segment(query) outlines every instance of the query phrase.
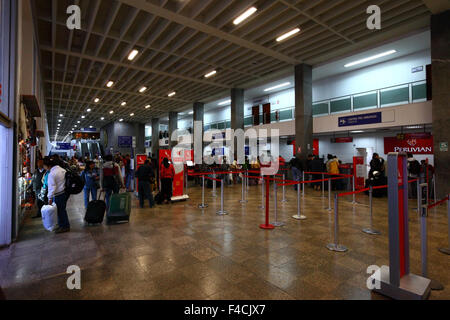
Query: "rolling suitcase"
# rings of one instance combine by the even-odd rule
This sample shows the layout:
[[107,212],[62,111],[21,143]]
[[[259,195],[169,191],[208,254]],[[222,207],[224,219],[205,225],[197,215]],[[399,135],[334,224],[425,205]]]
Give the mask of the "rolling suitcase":
[[97,200],[94,200],[88,203],[88,205],[85,216],[84,220],[89,224],[101,224],[103,221],[106,209],[106,204],[104,200],[100,200],[101,194],[103,192],[100,192]]
[[108,213],[107,211],[107,224],[128,222],[130,217],[131,209],[131,193],[122,193],[118,194],[113,194],[110,199]]

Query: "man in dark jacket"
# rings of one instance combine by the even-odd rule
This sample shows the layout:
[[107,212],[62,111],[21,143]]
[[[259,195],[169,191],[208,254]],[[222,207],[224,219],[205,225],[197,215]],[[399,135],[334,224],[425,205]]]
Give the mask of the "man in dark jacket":
[[154,207],[155,203],[151,190],[151,181],[154,177],[154,172],[149,160],[146,160],[144,165],[140,166],[136,173],[136,176],[138,180],[138,190],[140,206],[142,208],[144,208],[144,200],[147,199],[149,200],[150,208]]
[[37,164],[37,168],[35,172],[32,177],[32,185],[35,196],[36,196],[37,206],[38,209],[35,216],[32,217],[33,219],[42,217],[41,216],[41,210],[45,202],[40,199],[39,199],[38,195],[40,195],[43,184],[43,178],[46,172],[43,165],[43,160],[38,160]]

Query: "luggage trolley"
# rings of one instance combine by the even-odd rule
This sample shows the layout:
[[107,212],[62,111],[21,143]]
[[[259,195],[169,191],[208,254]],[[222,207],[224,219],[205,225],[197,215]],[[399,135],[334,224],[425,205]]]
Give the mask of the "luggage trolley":
[[410,272],[409,240],[408,217],[408,186],[407,163],[407,157],[405,153],[388,153],[388,190],[389,256],[389,267],[380,269],[370,277],[376,282],[379,281],[379,285],[373,291],[395,299],[414,300],[422,300],[428,298],[431,288],[431,280],[411,273]]

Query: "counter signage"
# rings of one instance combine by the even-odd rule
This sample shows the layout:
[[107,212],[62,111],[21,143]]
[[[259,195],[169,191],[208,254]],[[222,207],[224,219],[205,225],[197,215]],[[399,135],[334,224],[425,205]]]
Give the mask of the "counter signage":
[[434,154],[433,135],[428,135],[406,134],[403,140],[396,139],[398,137],[384,137],[384,153],[387,154],[391,152],[405,152],[415,154]]
[[70,143],[57,143],[57,146],[59,150],[71,150],[72,148]]
[[377,113],[373,113],[357,115],[352,116],[340,117],[338,119],[339,127],[354,126],[372,124],[381,123],[382,121],[382,112],[375,112]]

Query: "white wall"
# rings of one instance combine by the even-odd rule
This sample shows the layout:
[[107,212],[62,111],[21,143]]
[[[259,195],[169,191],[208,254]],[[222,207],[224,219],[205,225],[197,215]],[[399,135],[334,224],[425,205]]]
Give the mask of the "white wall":
[[[426,79],[425,65],[431,64],[431,54],[429,50],[425,50],[417,53],[371,66],[313,82],[313,101],[316,102],[329,99],[390,87],[417,81],[421,81]],[[410,69],[423,65],[424,69],[422,72],[412,73]]]

